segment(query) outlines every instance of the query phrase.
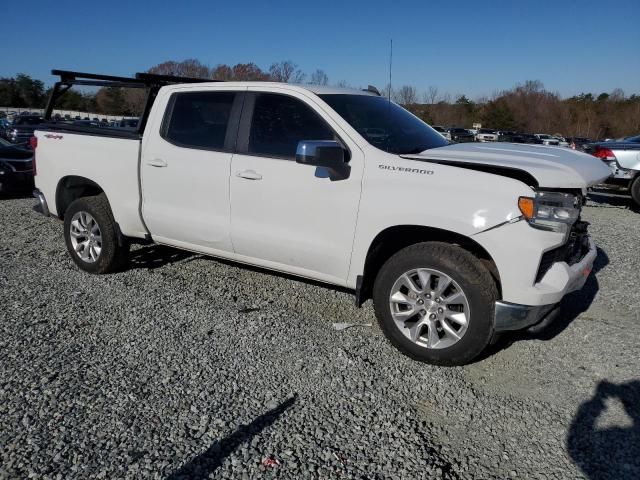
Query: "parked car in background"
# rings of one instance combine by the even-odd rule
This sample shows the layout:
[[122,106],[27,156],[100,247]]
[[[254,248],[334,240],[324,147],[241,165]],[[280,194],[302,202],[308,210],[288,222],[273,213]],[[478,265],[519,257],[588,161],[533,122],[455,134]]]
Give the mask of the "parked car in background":
[[553,135],[552,137],[558,140],[558,146],[563,147],[569,147],[569,143],[567,142],[565,138],[560,135]]
[[139,119],[137,118],[125,118],[120,121],[118,126],[121,128],[130,129],[136,129],[138,125]]
[[34,189],[33,170],[33,158],[34,152],[29,148],[24,147],[22,148],[15,145],[0,145],[0,194],[29,192]]
[[18,115],[14,119],[7,129],[7,139],[12,143],[27,143],[38,125],[42,124],[44,120],[42,116],[23,115]]
[[567,141],[569,145],[569,147],[580,151],[584,151],[584,146],[595,142],[593,140],[585,137],[567,137]]
[[498,141],[498,134],[496,130],[487,128],[480,128],[474,139],[479,142],[491,142]]
[[540,140],[543,145],[552,146],[558,146],[560,142],[559,141],[558,139],[550,135],[546,134],[534,134],[536,138]]
[[103,126],[100,122],[91,120],[78,120],[71,123],[74,125],[89,127],[93,127],[98,128]]
[[590,153],[600,159],[608,165],[611,170],[612,174],[605,183],[620,187],[629,192],[635,205],[640,207],[640,135],[633,137],[628,137],[621,141],[617,141],[603,142],[585,145],[584,149],[586,153]]
[[474,142],[475,140],[473,134],[469,133],[466,129],[458,127],[451,127],[447,131],[452,142],[461,143]]
[[444,127],[440,126],[433,126],[431,127],[435,130],[448,140],[451,140],[451,137],[448,131]]
[[543,141],[539,139],[536,135],[528,133],[519,133],[517,135],[521,141],[521,142],[518,143],[535,144],[543,144]]
[[8,133],[7,131],[11,123],[5,116],[4,118],[0,118],[0,137],[3,138],[8,138]]
[[507,142],[516,143],[515,138],[517,134],[513,131],[507,131],[503,130],[501,131],[496,131],[497,137],[497,141],[500,142]]

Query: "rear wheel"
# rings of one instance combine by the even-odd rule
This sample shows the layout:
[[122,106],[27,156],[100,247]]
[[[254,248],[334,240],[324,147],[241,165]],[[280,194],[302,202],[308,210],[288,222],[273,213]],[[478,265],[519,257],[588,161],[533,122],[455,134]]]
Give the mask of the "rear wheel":
[[417,360],[440,365],[462,365],[468,363],[484,350],[491,340],[493,333],[494,305],[498,295],[494,279],[478,258],[460,247],[438,242],[425,242],[408,247],[395,254],[382,267],[375,281],[373,296],[376,315],[383,331],[392,344],[405,354]]
[[72,259],[81,269],[90,273],[102,274],[118,271],[124,268],[128,259],[129,243],[119,235],[110,207],[105,194],[80,198],[72,202],[65,213],[64,228],[65,239],[68,251]]
[[633,181],[630,187],[630,191],[633,202],[634,203],[636,207],[640,207],[640,175],[639,173]]

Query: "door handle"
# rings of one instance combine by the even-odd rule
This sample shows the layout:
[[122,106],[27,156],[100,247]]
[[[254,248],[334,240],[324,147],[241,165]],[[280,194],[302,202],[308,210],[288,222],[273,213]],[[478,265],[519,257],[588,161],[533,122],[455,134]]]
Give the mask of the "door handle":
[[260,180],[262,179],[262,175],[258,173],[253,170],[246,170],[244,171],[238,172],[236,175],[237,177],[246,179],[251,180]]
[[157,158],[147,161],[147,163],[148,165],[156,167],[167,167],[167,162],[161,159]]

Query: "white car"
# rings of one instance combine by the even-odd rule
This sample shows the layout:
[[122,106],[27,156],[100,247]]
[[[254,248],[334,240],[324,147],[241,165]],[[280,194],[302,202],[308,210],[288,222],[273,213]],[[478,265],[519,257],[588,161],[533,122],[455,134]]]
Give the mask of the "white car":
[[[450,144],[437,132],[403,108],[371,92],[319,86],[263,82],[211,82],[176,84],[149,75],[133,80],[157,94],[141,117],[137,131],[52,124],[37,130],[32,142],[37,157],[36,196],[42,211],[64,220],[64,236],[70,257],[83,271],[100,274],[125,268],[131,242],[154,242],[353,289],[358,306],[370,297],[382,330],[392,344],[414,359],[442,365],[460,365],[473,360],[498,333],[544,324],[553,318],[564,295],[583,287],[597,254],[579,214],[587,188],[609,176],[609,168],[593,156],[566,149],[549,150],[525,145]],[[54,104],[62,88],[85,77],[68,72],[54,87],[50,104]]]
[[552,137],[556,139],[557,141],[558,139],[558,146],[563,147],[569,147],[569,144],[565,138],[560,136],[555,135]]
[[449,131],[443,127],[441,126],[433,125],[432,128],[439,133],[446,139],[450,141],[451,139],[451,135]]
[[494,142],[498,141],[498,133],[496,130],[485,128],[480,128],[475,136],[476,141],[481,142]]
[[543,145],[552,146],[559,146],[560,142],[557,138],[547,134],[534,134],[535,137],[539,139],[542,143]]

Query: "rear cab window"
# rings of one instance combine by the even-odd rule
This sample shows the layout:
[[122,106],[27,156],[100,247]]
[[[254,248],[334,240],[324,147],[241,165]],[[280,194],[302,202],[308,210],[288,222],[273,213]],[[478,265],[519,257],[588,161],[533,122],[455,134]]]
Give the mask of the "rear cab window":
[[203,92],[184,92],[174,93],[169,102],[161,133],[164,139],[177,146],[188,148],[211,150],[224,150],[229,127],[232,109],[236,95],[235,92],[207,91]]

